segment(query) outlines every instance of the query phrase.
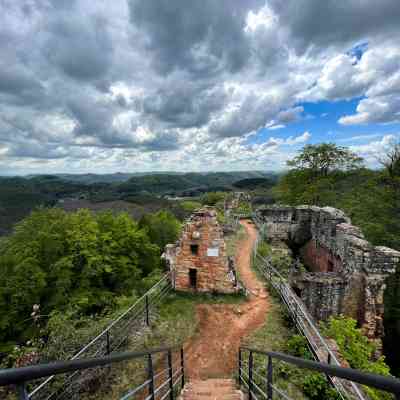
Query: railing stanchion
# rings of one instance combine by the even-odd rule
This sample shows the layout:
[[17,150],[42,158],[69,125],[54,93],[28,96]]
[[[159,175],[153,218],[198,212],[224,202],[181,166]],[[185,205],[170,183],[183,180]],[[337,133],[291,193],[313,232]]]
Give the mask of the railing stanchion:
[[168,366],[169,384],[169,389],[170,391],[169,396],[170,400],[173,400],[174,398],[173,378],[172,356],[172,354],[171,350],[168,350],[167,356]]
[[239,347],[238,362],[238,376],[239,386],[241,385],[242,381],[241,371],[242,365],[242,353],[240,348]]
[[267,398],[268,400],[272,400],[273,398],[273,392],[272,388],[273,380],[273,368],[272,357],[270,356],[268,356],[267,375]]
[[181,387],[183,388],[185,384],[185,380],[184,363],[184,351],[182,346],[180,353],[181,355],[181,371],[182,375],[181,382]]
[[149,315],[149,304],[148,295],[146,295],[145,297],[145,301],[146,317],[145,315],[146,321],[146,325],[149,326],[150,326]]
[[26,389],[26,385],[24,381],[23,383],[17,385],[18,397],[19,400],[29,400],[29,397]]
[[111,352],[110,345],[110,337],[108,329],[106,332],[106,350],[108,356]]
[[248,370],[248,376],[249,380],[248,384],[249,392],[249,397],[248,395],[249,400],[252,400],[253,396],[252,394],[253,380],[253,352],[251,351],[249,351]]
[[155,399],[154,388],[154,371],[153,367],[152,354],[148,354],[148,370],[149,390],[149,396],[151,400],[153,400]]

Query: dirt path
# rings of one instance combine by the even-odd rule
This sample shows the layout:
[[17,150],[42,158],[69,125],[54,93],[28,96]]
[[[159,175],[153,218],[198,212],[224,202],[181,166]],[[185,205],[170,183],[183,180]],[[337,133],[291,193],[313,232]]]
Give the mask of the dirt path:
[[189,379],[199,379],[231,377],[237,367],[237,352],[242,339],[260,327],[264,323],[268,306],[268,296],[262,284],[250,267],[250,260],[253,244],[256,238],[256,229],[253,224],[247,221],[240,221],[247,232],[247,236],[238,245],[236,252],[236,265],[240,278],[250,293],[246,302],[237,305],[225,304],[204,304],[197,306],[197,316],[199,320],[199,334],[186,346],[186,362],[185,369]]

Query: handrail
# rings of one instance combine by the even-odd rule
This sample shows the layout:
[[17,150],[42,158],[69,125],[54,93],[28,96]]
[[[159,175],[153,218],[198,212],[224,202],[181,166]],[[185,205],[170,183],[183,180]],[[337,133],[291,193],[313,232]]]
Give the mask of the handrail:
[[[149,323],[149,296],[157,290],[163,283],[167,282],[171,272],[167,272],[169,273],[164,274],[160,280],[154,285],[144,294],[131,305],[128,309],[123,312],[105,328],[76,353],[72,356],[70,360],[74,360],[81,356],[97,342],[104,337],[107,343],[107,353],[110,353],[110,332],[113,327],[125,317],[129,315],[129,313],[142,303],[145,303],[139,314],[134,317],[135,320],[144,313],[146,318],[146,325],[150,324]],[[49,377],[36,386],[29,395],[29,397],[33,397],[35,395],[49,383],[55,377],[51,376],[47,376]],[[122,339],[115,348],[118,348],[123,341]],[[96,356],[98,352],[94,353],[96,354],[90,354]]]
[[324,373],[329,375],[355,382],[389,392],[395,394],[397,399],[400,399],[400,379],[389,376],[384,376],[360,371],[355,369],[308,360],[278,352],[272,352],[246,347],[240,347],[239,352],[243,351],[247,351],[280,360],[297,366],[301,368],[312,370]]
[[[102,357],[62,361],[25,367],[0,370],[0,386],[15,385],[20,400],[28,400],[29,396],[26,389],[26,383],[32,380],[45,377],[50,376],[105,366],[113,363],[142,358],[147,358],[147,367],[145,371],[147,375],[143,382],[123,396],[122,399],[127,399],[147,387],[151,398],[155,399],[155,394],[161,391],[161,389],[167,389],[167,384],[169,384],[167,392],[170,394],[170,399],[173,400],[174,395],[173,393],[176,382],[180,379],[182,388],[185,380],[184,367],[184,355],[182,346],[170,346],[136,352],[125,352]],[[168,377],[156,388],[154,387],[155,377],[161,376],[154,371],[153,364],[154,362],[152,356],[159,353],[166,353]],[[172,352],[179,352],[180,358],[180,364],[173,373]],[[174,384],[173,378],[178,375],[178,378]]]
[[[291,288],[286,279],[272,264],[269,258],[262,257],[257,253],[258,243],[258,234],[257,239],[254,249],[254,257],[262,261],[264,269],[260,267],[260,272],[264,274],[266,278],[270,280],[272,285],[277,291],[280,296],[287,307],[298,329],[306,338],[315,357],[320,361],[324,362],[318,353],[321,348],[326,351],[329,361],[339,366],[341,365],[335,355],[315,325],[312,318],[301,301]],[[345,398],[349,389],[345,388],[340,380],[336,380],[332,381],[343,400]],[[365,397],[355,383],[350,382],[351,390],[356,395],[359,400],[365,400]],[[253,214],[253,218],[259,230],[264,231],[264,224]],[[269,272],[269,277],[265,275]],[[316,338],[320,345],[315,340]]]
[[126,352],[108,356],[94,358],[55,362],[30,366],[0,370],[0,386],[15,384],[48,376],[53,375],[61,374],[74,371],[107,365],[112,363],[130,360],[143,357],[150,354],[153,354],[180,349],[180,346],[175,346],[173,347],[166,347],[136,352]]

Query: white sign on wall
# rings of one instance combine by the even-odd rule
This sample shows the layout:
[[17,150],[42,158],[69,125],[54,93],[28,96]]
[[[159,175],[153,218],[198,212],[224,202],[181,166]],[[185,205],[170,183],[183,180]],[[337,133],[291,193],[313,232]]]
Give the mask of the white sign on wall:
[[208,248],[207,251],[207,256],[210,257],[218,257],[219,255],[219,248]]

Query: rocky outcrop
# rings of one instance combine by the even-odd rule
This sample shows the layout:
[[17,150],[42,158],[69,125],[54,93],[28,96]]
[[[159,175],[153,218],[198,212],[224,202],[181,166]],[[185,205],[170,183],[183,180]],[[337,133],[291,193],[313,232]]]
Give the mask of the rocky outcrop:
[[381,246],[374,246],[366,240],[359,228],[352,225],[350,219],[340,210],[328,207],[301,206],[297,207],[283,206],[273,206],[257,210],[257,216],[266,224],[265,235],[270,242],[283,241],[298,252],[309,271],[293,278],[292,283],[312,314],[318,319],[325,319],[332,315],[344,314],[356,318],[369,338],[381,338],[383,334],[383,315],[384,311],[383,298],[386,277],[395,272],[396,266],[400,260],[400,252]]

